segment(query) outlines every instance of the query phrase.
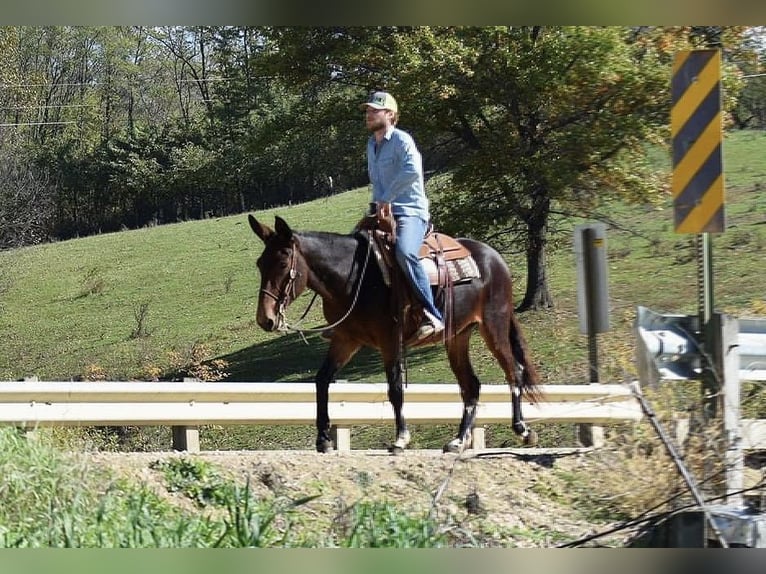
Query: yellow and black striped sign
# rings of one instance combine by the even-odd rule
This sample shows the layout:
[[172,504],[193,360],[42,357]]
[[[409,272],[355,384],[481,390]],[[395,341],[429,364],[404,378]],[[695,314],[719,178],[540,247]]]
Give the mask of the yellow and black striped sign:
[[722,159],[721,69],[720,50],[692,50],[677,53],[673,62],[671,126],[673,171],[672,179],[675,231],[679,233],[719,233],[725,231],[724,190]]

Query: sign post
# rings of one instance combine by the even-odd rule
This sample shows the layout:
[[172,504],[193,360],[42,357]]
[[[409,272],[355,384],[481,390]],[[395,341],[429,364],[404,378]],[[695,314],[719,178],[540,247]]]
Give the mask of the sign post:
[[[672,183],[675,229],[676,233],[695,233],[698,270],[698,310],[700,323],[699,344],[704,356],[710,357],[718,354],[713,350],[719,338],[711,324],[714,309],[712,241],[709,233],[720,233],[725,230],[724,191],[722,156],[721,88],[720,83],[721,55],[719,50],[691,50],[677,53],[673,63],[671,125],[673,170]],[[716,417],[716,400],[722,385],[710,361],[705,361],[707,367],[703,369],[703,414],[706,419]]]
[[[597,334],[609,331],[608,268],[606,254],[606,226],[602,223],[580,225],[575,228],[574,247],[577,259],[578,313],[580,320],[580,332],[588,336],[589,380],[592,383],[599,383],[599,370]],[[579,440],[585,446],[600,446],[603,442],[603,428],[587,424],[580,424],[578,428]]]
[[[696,233],[696,250],[698,270],[698,308],[699,322],[698,347],[701,363],[703,425],[707,426],[723,410],[724,442],[727,462],[733,466],[727,473],[727,493],[733,496],[741,482],[740,430],[738,378],[733,381],[726,380],[734,374],[730,350],[731,327],[714,308],[712,233],[723,233],[726,226],[724,204],[724,185],[722,157],[721,62],[720,49],[682,51],[677,53],[673,63],[671,124],[672,146],[672,188],[675,229],[677,233]],[[737,384],[737,393],[732,389]]]

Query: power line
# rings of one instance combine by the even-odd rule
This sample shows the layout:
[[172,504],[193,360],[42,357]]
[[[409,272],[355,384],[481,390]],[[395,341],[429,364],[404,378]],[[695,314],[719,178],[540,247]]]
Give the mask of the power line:
[[42,108],[73,108],[86,107],[95,108],[99,107],[98,105],[88,104],[37,104],[39,105],[19,106],[0,106],[0,110],[22,110]]
[[75,121],[59,121],[55,122],[30,122],[8,123],[0,123],[0,127],[11,127],[30,126],[53,125],[75,124]]
[[[0,89],[9,88],[53,87],[70,87],[93,86],[98,86],[108,84],[104,82],[93,81],[95,82],[75,82],[53,83],[12,84],[8,83],[4,84],[0,84]],[[173,79],[172,83],[193,83],[206,82],[229,81],[235,80],[238,78],[224,77],[215,77],[211,78]]]

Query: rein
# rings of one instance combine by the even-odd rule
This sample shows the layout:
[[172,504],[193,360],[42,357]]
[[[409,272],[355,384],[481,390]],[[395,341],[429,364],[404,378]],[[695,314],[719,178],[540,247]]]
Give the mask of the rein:
[[304,342],[308,343],[303,335],[306,332],[312,333],[323,332],[333,329],[347,319],[354,309],[358,300],[361,291],[362,281],[367,268],[372,250],[372,232],[368,232],[368,248],[360,275],[357,288],[349,308],[341,318],[333,323],[322,327],[310,328],[300,328],[300,324],[303,322],[314,303],[318,295],[316,290],[308,306],[294,326],[287,321],[286,312],[288,294],[289,289],[293,289],[293,301],[294,299],[294,284],[297,273],[295,267],[296,265],[295,248],[293,248],[290,264],[289,276],[285,284],[278,297],[266,290],[262,289],[263,293],[271,297],[277,301],[278,305],[277,315],[281,318],[281,331],[289,331],[298,333],[303,337]]

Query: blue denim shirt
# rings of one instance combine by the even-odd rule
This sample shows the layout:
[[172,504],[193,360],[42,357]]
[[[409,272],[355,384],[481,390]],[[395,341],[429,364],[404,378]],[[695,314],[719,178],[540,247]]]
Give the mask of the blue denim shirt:
[[368,171],[372,190],[372,201],[390,203],[392,207],[392,215],[397,216],[406,215],[417,216],[427,222],[430,218],[429,209],[429,202],[425,193],[421,154],[410,134],[400,129],[391,127],[382,139],[377,152],[374,134],[367,142]]

